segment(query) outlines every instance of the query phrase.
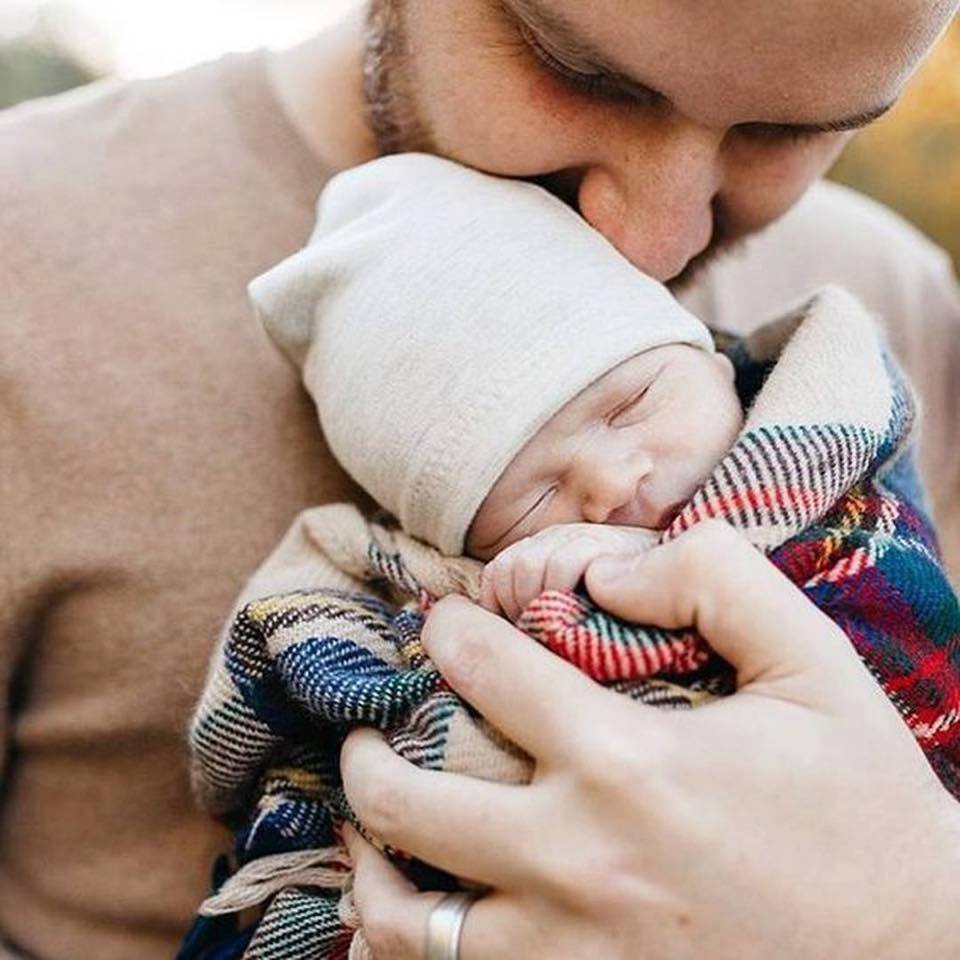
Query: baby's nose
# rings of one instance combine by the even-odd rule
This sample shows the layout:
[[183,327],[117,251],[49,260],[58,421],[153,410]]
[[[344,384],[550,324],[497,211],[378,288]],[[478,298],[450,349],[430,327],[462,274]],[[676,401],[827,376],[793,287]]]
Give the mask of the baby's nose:
[[638,485],[649,470],[648,462],[597,462],[585,467],[582,486],[581,509],[584,518],[587,522],[598,523],[618,522],[611,519],[616,514],[626,515],[635,511]]

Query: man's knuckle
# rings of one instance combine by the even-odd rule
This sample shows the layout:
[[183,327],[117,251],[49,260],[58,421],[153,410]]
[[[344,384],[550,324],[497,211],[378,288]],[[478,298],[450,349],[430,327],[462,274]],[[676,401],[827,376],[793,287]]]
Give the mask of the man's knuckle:
[[582,869],[585,851],[573,848],[565,844],[553,844],[547,849],[537,850],[533,862],[536,882],[538,886],[551,893],[552,897],[562,902],[576,902],[581,895]]
[[584,844],[574,848],[559,844],[548,854],[539,859],[538,882],[561,903],[567,903],[590,915],[602,917],[615,913],[618,907],[635,907],[638,900],[637,864],[631,859],[633,848],[619,837],[613,838],[595,835]]
[[456,688],[462,692],[466,692],[476,684],[484,666],[489,660],[490,652],[488,639],[478,629],[463,629],[459,634],[456,653],[444,667],[445,678]]
[[377,960],[399,960],[409,955],[408,948],[396,911],[391,904],[381,898],[373,897],[364,906],[361,917],[364,935],[367,943]]
[[631,859],[633,848],[626,844],[609,843],[597,848],[595,854],[584,857],[578,882],[583,898],[583,905],[590,914],[601,916],[623,917],[636,910],[643,896],[645,885],[638,875],[636,862]]
[[670,753],[668,734],[647,731],[641,741],[619,736],[609,737],[601,744],[596,744],[581,761],[581,775],[591,788],[600,790],[609,795],[629,797],[632,802],[646,794],[651,786],[664,772]]

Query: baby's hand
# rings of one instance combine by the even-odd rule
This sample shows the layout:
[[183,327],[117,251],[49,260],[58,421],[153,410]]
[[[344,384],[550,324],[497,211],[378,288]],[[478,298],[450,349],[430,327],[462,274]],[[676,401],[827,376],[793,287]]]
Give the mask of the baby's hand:
[[631,554],[648,550],[658,542],[659,532],[641,528],[588,523],[574,523],[549,527],[506,548],[485,566],[482,576],[480,602],[487,609],[504,615],[514,623],[525,607],[544,590],[573,590],[580,581],[591,562],[601,555],[618,554]]

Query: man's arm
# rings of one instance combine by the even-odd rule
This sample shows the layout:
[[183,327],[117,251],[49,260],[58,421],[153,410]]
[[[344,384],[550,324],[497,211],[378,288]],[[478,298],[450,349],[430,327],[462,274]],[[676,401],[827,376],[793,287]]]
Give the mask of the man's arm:
[[[600,688],[499,620],[461,601],[438,605],[425,631],[424,643],[452,686],[537,760],[532,784],[512,787],[414,769],[398,758],[369,730],[348,738],[343,764],[346,791],[361,820],[383,839],[457,873],[484,882],[494,889],[470,911],[464,931],[462,960],[486,960],[504,956],[653,960],[702,955],[722,960],[764,960],[774,955],[792,960],[904,960],[947,955],[955,944],[957,903],[953,880],[960,868],[960,809],[940,786],[906,726],[857,658],[843,634],[770,564],[725,525],[705,524],[636,560],[599,560],[586,575],[591,594],[618,616],[669,628],[693,626],[738,670],[739,693],[689,713],[655,712]],[[423,960],[425,917],[439,897],[412,891],[354,835],[349,838],[358,866],[354,893],[377,960]]]
[[[48,554],[56,533],[48,528],[51,517],[46,505],[45,485],[36,470],[37,448],[31,441],[44,427],[31,420],[29,396],[38,385],[23,382],[24,359],[30,354],[28,301],[7,264],[0,264],[0,288],[3,292],[3,304],[0,308],[0,453],[0,527],[3,541],[0,550],[0,766],[4,780],[8,774],[11,700],[23,694],[17,674],[21,665],[28,670],[27,653],[43,628],[45,618],[59,591],[66,590],[66,578],[59,583]],[[42,366],[38,364],[35,376],[42,378]]]

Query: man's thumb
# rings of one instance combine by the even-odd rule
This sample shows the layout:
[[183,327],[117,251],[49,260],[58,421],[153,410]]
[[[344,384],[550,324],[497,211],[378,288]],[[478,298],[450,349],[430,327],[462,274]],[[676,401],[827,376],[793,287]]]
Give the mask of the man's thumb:
[[593,600],[606,610],[631,622],[651,624],[670,629],[695,628],[718,654],[736,667],[739,687],[764,679],[773,679],[823,669],[831,671],[850,656],[849,644],[842,632],[753,546],[725,522],[704,522],[672,541],[638,557],[599,557],[586,571],[586,586]]

